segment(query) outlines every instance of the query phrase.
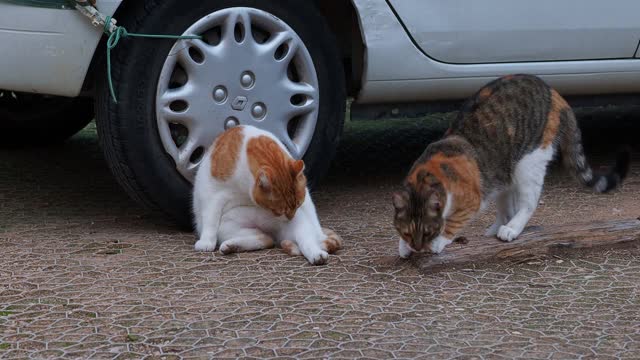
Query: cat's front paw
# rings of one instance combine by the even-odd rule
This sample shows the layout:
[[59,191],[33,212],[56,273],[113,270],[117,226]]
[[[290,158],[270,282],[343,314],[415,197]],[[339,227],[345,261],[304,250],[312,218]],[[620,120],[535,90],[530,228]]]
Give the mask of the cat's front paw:
[[216,242],[209,239],[202,237],[204,238],[201,238],[196,242],[194,247],[196,251],[203,252],[211,252],[215,250],[216,246]]
[[516,231],[509,227],[505,225],[502,225],[498,231],[497,236],[500,239],[506,242],[510,242],[514,240],[520,234],[516,232]]
[[438,237],[433,240],[432,240],[431,244],[430,249],[433,254],[439,254],[443,251],[446,246],[452,243],[452,240],[446,238],[442,236],[438,236]]
[[329,258],[329,254],[325,251],[320,249],[316,250],[318,251],[314,251],[308,254],[305,254],[305,258],[309,261],[310,264],[315,265],[323,265],[327,263]]
[[402,258],[408,258],[413,252],[413,251],[403,239],[399,240],[399,244],[398,248],[399,252],[399,256]]

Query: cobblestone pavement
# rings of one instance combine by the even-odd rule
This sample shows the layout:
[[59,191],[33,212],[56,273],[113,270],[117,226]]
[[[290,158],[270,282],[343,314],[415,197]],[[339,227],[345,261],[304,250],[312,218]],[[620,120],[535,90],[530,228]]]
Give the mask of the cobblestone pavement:
[[[139,210],[115,184],[104,163],[91,127],[62,146],[51,149],[0,150],[0,358],[218,358],[417,358],[504,359],[638,358],[640,353],[640,250],[637,246],[577,253],[520,263],[475,264],[472,268],[427,272],[396,256],[397,237],[390,223],[389,194],[427,141],[442,133],[441,125],[409,120],[388,123],[358,122],[348,124],[339,157],[323,187],[315,193],[322,222],[342,234],[346,247],[325,266],[315,267],[275,250],[226,256],[195,253],[193,235],[179,231],[161,217]],[[640,213],[640,160],[636,151],[632,176],[619,193],[596,196],[579,188],[566,174],[554,168],[533,224],[544,224],[637,217]],[[596,163],[607,163],[613,156],[609,143],[634,140],[638,133],[637,116],[605,113],[585,116],[587,145]],[[490,222],[489,214],[480,217],[466,232],[474,233]]]

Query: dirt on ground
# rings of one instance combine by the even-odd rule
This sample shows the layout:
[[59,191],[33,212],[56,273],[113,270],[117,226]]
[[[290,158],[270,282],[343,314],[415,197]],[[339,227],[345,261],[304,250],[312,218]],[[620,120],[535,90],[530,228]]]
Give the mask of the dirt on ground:
[[[278,249],[225,256],[194,252],[195,235],[180,231],[162,216],[142,210],[127,198],[107,169],[92,126],[60,147],[0,150],[0,358],[218,358],[410,358],[509,359],[638,358],[640,351],[640,249],[636,245],[576,252],[522,262],[477,263],[467,267],[431,272],[397,257],[397,236],[391,224],[390,195],[426,144],[442,135],[449,115],[418,120],[348,122],[338,156],[324,184],[313,193],[323,225],[333,228],[344,237],[345,247],[324,266],[312,267],[301,257],[288,257]],[[618,144],[629,143],[636,145],[631,175],[620,191],[599,196],[581,188],[560,166],[553,166],[532,226],[635,218],[640,215],[640,155],[637,138],[640,128],[637,110],[596,110],[581,113],[588,155],[596,167],[611,164]],[[493,221],[491,208],[464,231],[471,239]]]

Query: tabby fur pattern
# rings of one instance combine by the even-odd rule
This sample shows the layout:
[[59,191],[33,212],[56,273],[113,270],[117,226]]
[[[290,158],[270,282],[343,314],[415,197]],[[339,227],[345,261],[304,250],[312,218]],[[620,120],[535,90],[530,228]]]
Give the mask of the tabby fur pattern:
[[487,236],[495,236],[504,241],[512,241],[520,235],[537,207],[549,161],[559,152],[566,166],[582,184],[602,194],[619,186],[627,173],[630,161],[630,151],[621,152],[614,167],[607,174],[595,174],[586,160],[581,140],[581,134],[573,111],[561,95],[536,76],[520,74],[502,77],[487,84],[465,103],[443,139],[429,145],[424,152],[415,162],[403,184],[403,189],[393,194],[393,202],[395,210],[394,224],[401,237],[399,244],[400,255],[407,258],[411,253],[429,250],[433,253],[440,253],[471,218],[487,203],[495,200],[497,211],[495,223],[485,231]]

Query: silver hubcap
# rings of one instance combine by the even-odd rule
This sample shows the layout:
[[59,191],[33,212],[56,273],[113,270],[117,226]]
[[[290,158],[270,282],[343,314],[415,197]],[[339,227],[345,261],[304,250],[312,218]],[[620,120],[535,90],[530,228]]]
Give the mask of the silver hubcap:
[[176,42],[164,64],[160,75],[156,97],[156,113],[160,137],[166,151],[174,160],[178,171],[187,179],[191,181],[205,151],[222,131],[241,124],[252,125],[269,131],[279,138],[295,158],[302,158],[312,139],[318,117],[319,91],[318,81],[312,58],[298,35],[285,23],[271,14],[257,9],[239,7],[221,10],[205,16],[186,30],[184,35],[201,35],[203,40],[180,40]]

